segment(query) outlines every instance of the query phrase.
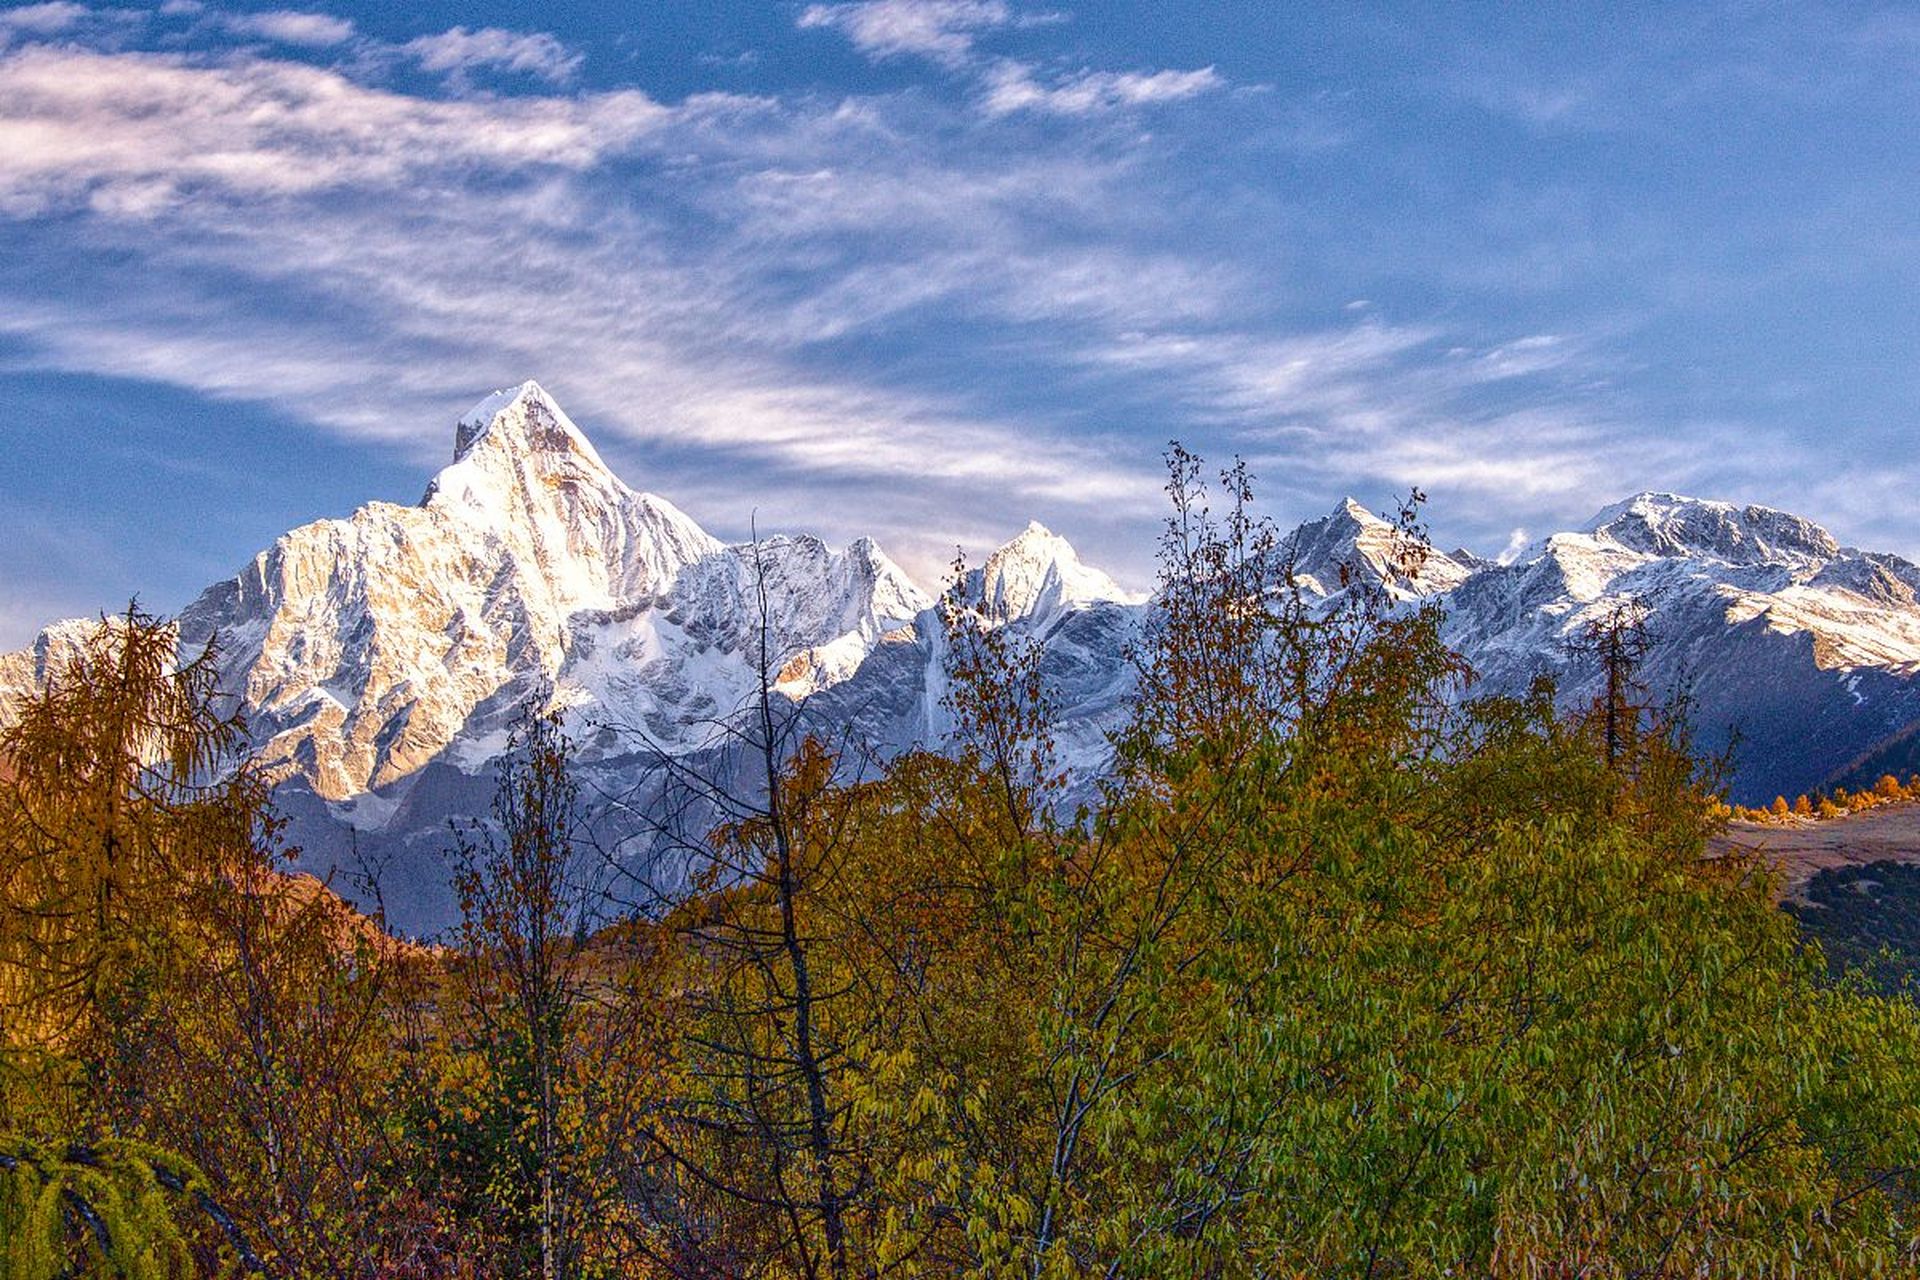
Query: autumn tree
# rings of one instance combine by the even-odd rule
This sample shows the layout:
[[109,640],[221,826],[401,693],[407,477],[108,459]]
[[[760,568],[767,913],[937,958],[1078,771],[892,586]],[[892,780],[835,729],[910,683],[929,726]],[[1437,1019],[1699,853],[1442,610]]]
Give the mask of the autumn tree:
[[[373,1109],[382,1073],[377,1053],[380,956],[371,931],[320,883],[290,876],[264,780],[247,759],[243,726],[215,689],[212,651],[181,659],[172,626],[134,609],[86,634],[72,653],[51,662],[42,692],[27,701],[4,741],[6,783],[0,793],[0,851],[4,856],[0,965],[3,1108],[0,1125],[39,1138],[43,1151],[119,1152],[126,1169],[192,1169],[193,1198],[221,1205],[221,1222],[258,1249],[263,1263],[291,1274],[343,1273],[368,1241],[355,1183],[381,1155]],[[195,1255],[208,1266],[222,1245],[202,1232]],[[93,1178],[78,1155],[60,1179]]]
[[1584,622],[1569,647],[1577,658],[1583,658],[1598,666],[1601,684],[1591,712],[1601,732],[1605,759],[1615,768],[1629,752],[1640,727],[1646,693],[1639,672],[1654,640],[1648,629],[1653,607],[1640,597],[1625,597],[1612,601]]
[[9,1280],[55,1280],[83,1274],[115,1275],[130,1280],[190,1280],[204,1273],[188,1225],[203,1225],[226,1245],[228,1265],[248,1274],[266,1271],[242,1232],[212,1194],[206,1178],[191,1163],[157,1148],[119,1139],[90,1143],[43,1144],[19,1138],[0,1138],[0,1266]]
[[595,1036],[602,996],[614,981],[587,942],[601,919],[595,872],[598,863],[583,825],[571,741],[545,697],[537,694],[521,712],[502,760],[490,820],[458,831],[453,856],[454,884],[461,914],[450,959],[452,987],[437,1045],[432,1029],[416,1033],[424,1068],[441,1076],[434,1088],[412,1091],[411,1115],[432,1168],[415,1168],[417,1177],[442,1184],[457,1210],[472,1215],[480,1249],[495,1267],[555,1280],[592,1274],[594,1219],[610,1176],[602,1164],[608,1152],[594,1140],[601,1091],[619,1079],[597,1051],[610,1047]]
[[[868,1263],[966,1275],[1271,1274],[1686,1274],[1717,1266],[1755,1275],[1810,1259],[1835,1272],[1903,1266],[1911,1227],[1901,1207],[1915,1150],[1897,1116],[1916,1100],[1911,1009],[1825,988],[1751,863],[1705,857],[1704,836],[1720,807],[1680,724],[1643,720],[1609,759],[1597,720],[1562,718],[1549,682],[1522,699],[1454,700],[1463,670],[1439,642],[1434,613],[1406,595],[1299,602],[1286,592],[1285,557],[1235,557],[1231,528],[1195,524],[1200,565],[1242,566],[1244,572],[1183,574],[1191,624],[1149,662],[1143,689],[1188,699],[1142,709],[1117,786],[1077,817],[1007,821],[1007,776],[977,744],[1019,742],[1020,734],[963,732],[954,759],[912,755],[866,786],[842,843],[860,873],[818,882],[813,909],[862,922],[861,988],[906,1011],[883,1058],[900,1072],[868,1071],[858,1095],[886,1116],[933,1118],[898,1131],[908,1155],[877,1167],[875,1199],[902,1228]],[[977,665],[973,704],[1012,714],[1028,688],[1019,661]],[[1206,629],[1252,619],[1231,641]]]
[[[901,1251],[969,1274],[1079,1274],[1140,1265],[1215,1266],[1214,1235],[1235,1212],[1279,1096],[1195,1126],[1179,1122],[1212,1069],[1250,1086],[1234,1020],[1221,943],[1236,885],[1276,890],[1297,868],[1294,854],[1248,861],[1234,834],[1293,768],[1321,769],[1283,748],[1310,722],[1340,741],[1358,742],[1360,723],[1430,722],[1435,706],[1413,692],[1424,660],[1443,678],[1451,668],[1427,622],[1401,632],[1355,572],[1345,598],[1317,612],[1296,588],[1277,538],[1251,515],[1245,470],[1223,477],[1224,517],[1212,516],[1197,459],[1173,455],[1175,509],[1159,607],[1141,655],[1141,707],[1120,743],[1122,775],[1085,810],[1065,811],[1038,648],[948,598],[947,671],[955,735],[951,757],[908,756],[864,792],[850,893],[877,962],[896,957],[893,975],[868,980],[908,1010],[893,1059],[915,1065],[885,1105],[890,1114],[936,1117],[911,1135],[923,1152],[887,1191],[900,1197]],[[1414,699],[1405,717],[1384,712],[1393,689]],[[1387,757],[1411,743],[1387,734]]]
[[238,718],[221,710],[214,691],[215,657],[211,649],[181,663],[174,629],[131,605],[126,614],[91,629],[70,653],[53,657],[40,692],[25,699],[0,741],[7,767],[0,787],[0,905],[8,927],[0,933],[0,996],[11,1013],[0,1033],[0,1070],[29,1071],[48,1049],[99,1051],[115,1021],[139,1017],[184,905],[182,887],[247,861],[264,794],[260,780],[248,770],[229,768],[243,735]]
[[129,1049],[137,1053],[141,1131],[189,1156],[223,1189],[235,1216],[269,1264],[289,1274],[349,1276],[365,1270],[367,1258],[398,1224],[398,1215],[369,1188],[396,1152],[383,1112],[396,1077],[389,1022],[401,967],[419,962],[409,947],[392,941],[317,880],[264,866],[206,883],[194,894],[193,946],[166,1008],[128,1029]]
[[661,1204],[656,1183],[648,1210],[658,1229],[641,1242],[652,1263],[678,1275],[774,1274],[837,1278],[855,1274],[857,1219],[868,1206],[871,1155],[857,1121],[856,1096],[884,1006],[854,998],[836,923],[814,906],[842,876],[846,830],[854,812],[834,751],[808,735],[804,711],[774,691],[783,656],[768,587],[770,548],[756,540],[746,565],[753,621],[746,648],[756,681],[742,704],[714,721],[715,742],[703,756],[688,761],[667,750],[655,750],[643,852],[618,864],[631,909],[663,920],[676,934],[673,1071],[679,1087],[650,1129],[650,1142],[675,1174],[678,1203]]

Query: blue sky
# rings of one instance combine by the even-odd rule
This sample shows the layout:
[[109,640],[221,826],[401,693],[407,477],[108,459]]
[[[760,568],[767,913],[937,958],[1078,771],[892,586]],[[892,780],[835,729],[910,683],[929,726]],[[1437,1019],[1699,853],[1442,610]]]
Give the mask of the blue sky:
[[597,4],[92,5],[65,0],[0,9],[0,646],[24,643],[41,622],[141,598],[171,611],[291,526],[377,498],[412,502],[450,451],[453,417],[494,387],[538,377],[632,484],[667,495],[724,537],[775,526],[846,539],[868,532],[929,582],[959,543],[978,554],[1038,517],[1135,586],[1149,581],[1165,441],[1249,459],[1276,519],[1316,516],[1349,492],[1377,509],[1419,484],[1437,540],[1493,554],[1645,487],[1786,506],[1860,545],[1920,555],[1920,466],[1908,441],[1920,388],[1920,10],[1808,4],[1568,5],[1044,4],[1006,0]]

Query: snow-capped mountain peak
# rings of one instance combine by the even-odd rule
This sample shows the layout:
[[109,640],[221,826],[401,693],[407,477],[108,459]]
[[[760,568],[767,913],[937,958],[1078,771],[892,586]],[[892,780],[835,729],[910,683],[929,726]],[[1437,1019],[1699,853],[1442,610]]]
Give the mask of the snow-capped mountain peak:
[[1073,545],[1037,521],[1030,521],[1024,530],[989,555],[980,568],[969,575],[968,594],[992,622],[1004,622],[1019,619],[1048,619],[1064,611],[1102,603],[1139,604],[1145,597],[1125,590],[1105,573],[1083,563]]
[[519,453],[556,451],[575,453],[601,470],[608,470],[590,441],[538,382],[529,380],[514,387],[490,393],[457,420],[454,459],[458,462],[489,438],[500,447]]
[[613,474],[584,434],[537,383],[529,381],[484,398],[456,422],[454,459],[430,484],[421,504],[460,507],[475,515],[510,520],[523,513],[516,508],[545,504],[549,495],[558,490],[595,495],[603,504],[623,502],[632,492]]
[[1324,517],[1302,524],[1286,537],[1282,548],[1291,556],[1294,575],[1304,588],[1319,595],[1340,591],[1343,582],[1358,574],[1383,585],[1396,596],[1425,596],[1447,591],[1469,578],[1473,568],[1436,549],[1428,550],[1411,579],[1405,573],[1414,544],[1404,542],[1394,525],[1349,496]]
[[477,525],[508,542],[522,565],[547,568],[561,599],[570,607],[616,607],[618,601],[668,585],[681,569],[723,546],[665,498],[632,490],[609,469],[587,437],[538,383],[530,381],[485,397],[456,423],[455,459],[429,485],[421,506],[457,521]]
[[[222,686],[243,702],[260,757],[285,784],[299,842],[320,858],[356,847],[421,851],[414,886],[427,889],[448,814],[484,812],[489,781],[517,707],[543,693],[569,711],[600,794],[623,794],[658,751],[723,764],[726,726],[766,688],[805,712],[813,730],[872,758],[947,741],[945,634],[933,603],[870,538],[837,549],[814,537],[779,533],[729,547],[664,499],[628,487],[542,387],[531,382],[491,394],[457,421],[452,459],[416,506],[371,502],[348,517],[296,527],[185,609],[178,620],[183,648],[218,640]],[[1351,498],[1289,533],[1279,549],[1305,588],[1327,599],[1356,582],[1443,610],[1443,638],[1475,668],[1479,693],[1523,693],[1544,669],[1572,704],[1593,695],[1597,677],[1579,641],[1620,600],[1649,606],[1652,643],[1641,674],[1651,696],[1689,688],[1706,746],[1731,725],[1742,733],[1734,793],[1745,800],[1804,790],[1850,771],[1920,762],[1920,568],[1899,557],[1843,548],[1821,527],[1784,511],[1643,492],[1502,562],[1430,551],[1412,582],[1395,572],[1408,548],[1394,525]],[[1062,763],[1084,781],[1099,775],[1134,685],[1130,653],[1151,608],[1036,521],[992,553],[963,586],[986,623],[1038,644]],[[49,628],[35,650],[0,656],[0,704],[37,688],[86,624]]]
[[1663,492],[1644,492],[1601,510],[1583,530],[1596,539],[1648,556],[1704,558],[1734,565],[1769,564],[1793,568],[1818,566],[1841,554],[1840,544],[1824,529],[1800,516],[1757,505],[1744,506]]
[[320,520],[287,533],[229,580],[211,587],[181,615],[187,643],[220,638],[226,686],[243,696],[265,761],[336,804],[409,782],[430,763],[481,771],[499,750],[512,708],[536,689],[552,689],[558,701],[645,725],[656,742],[691,743],[754,684],[761,656],[751,642],[764,581],[781,686],[798,698],[835,685],[858,669],[868,653],[931,603],[871,540],[835,552],[814,538],[779,536],[742,548],[724,545],[664,498],[634,491],[611,472],[587,438],[538,384],[529,382],[488,397],[457,421],[454,461],[440,471],[417,507],[373,502],[343,520]]
[[845,558],[866,585],[873,616],[895,627],[909,622],[918,614],[932,606],[932,600],[909,576],[906,572],[884,552],[872,537],[862,536],[845,548]]

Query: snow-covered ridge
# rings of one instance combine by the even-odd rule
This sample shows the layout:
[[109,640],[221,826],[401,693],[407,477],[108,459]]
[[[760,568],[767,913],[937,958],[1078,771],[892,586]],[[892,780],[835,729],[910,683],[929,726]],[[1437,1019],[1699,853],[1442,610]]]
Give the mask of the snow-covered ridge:
[[[1913,607],[1920,569],[1898,557],[1845,548],[1823,528],[1791,513],[1661,493],[1642,493],[1603,510],[1580,531],[1551,535],[1506,565],[1479,567],[1454,594],[1452,613],[1463,642],[1473,643],[1481,629],[1512,630],[1515,605],[1531,620],[1530,633],[1550,624],[1553,635],[1532,634],[1532,648],[1569,638],[1583,623],[1631,595],[1666,617],[1671,632],[1687,614],[1686,629],[1697,638],[1713,626],[1738,626],[1754,621],[1781,635],[1805,633],[1813,639],[1817,665],[1830,669],[1863,665],[1910,667],[1920,664],[1920,616]],[[1497,597],[1510,625],[1497,629],[1482,604]]]
[[1649,608],[1651,647],[1643,672],[1650,696],[1687,695],[1701,745],[1711,750],[1737,739],[1731,782],[1735,793],[1746,798],[1803,791],[1865,768],[1920,768],[1920,569],[1900,557],[1848,548],[1813,521],[1773,509],[1649,491],[1609,506],[1576,530],[1548,535],[1503,564],[1464,552],[1428,551],[1412,579],[1402,573],[1405,547],[1394,526],[1350,499],[1287,534],[1282,547],[1304,592],[1329,600],[1355,584],[1384,588],[1391,599],[1441,605],[1444,638],[1477,672],[1474,693],[1523,693],[1537,674],[1553,674],[1568,704],[1593,696],[1599,677],[1593,661],[1580,657],[1589,628],[1629,600]]
[[1470,577],[1472,568],[1453,556],[1428,547],[1419,550],[1391,523],[1348,496],[1327,516],[1303,523],[1284,538],[1281,550],[1291,558],[1293,571],[1302,588],[1312,593],[1331,594],[1342,589],[1343,577],[1350,581],[1355,575],[1380,584],[1397,598],[1424,597],[1448,591]]
[[[943,633],[935,602],[868,538],[837,549],[803,534],[727,546],[666,499],[628,487],[546,391],[530,381],[486,397],[455,424],[453,456],[413,507],[380,502],[290,531],[181,613],[183,645],[219,640],[223,686],[241,696],[259,748],[295,797],[309,797],[296,837],[321,854],[352,839],[429,857],[451,814],[484,812],[486,781],[519,703],[538,689],[569,710],[598,781],[615,787],[635,772],[636,751],[701,752],[760,685],[760,584],[765,581],[773,682],[823,736],[876,757],[945,739]],[[1629,597],[1653,608],[1647,682],[1657,693],[1688,687],[1706,746],[1736,724],[1745,738],[1733,782],[1743,799],[1799,792],[1920,740],[1920,568],[1898,557],[1847,548],[1813,522],[1769,509],[1648,492],[1606,508],[1579,529],[1547,536],[1507,563],[1430,550],[1411,580],[1398,574],[1406,544],[1394,526],[1350,499],[1290,532],[1282,547],[1303,590],[1329,598],[1355,582],[1381,582],[1397,600],[1441,605],[1446,638],[1480,674],[1474,692],[1521,692],[1538,672],[1553,671],[1570,700],[1590,694],[1595,677],[1575,644],[1588,624]],[[1039,643],[1064,763],[1091,779],[1107,762],[1107,732],[1124,718],[1133,676],[1126,656],[1151,603],[1083,561],[1067,541],[1034,522],[991,554],[963,586],[987,624]],[[85,624],[57,624],[27,652],[0,656],[0,705],[35,686]]]
[[1732,504],[1665,493],[1645,492],[1602,510],[1582,531],[1600,540],[1648,555],[1710,559],[1738,565],[1767,564],[1822,565],[1840,555],[1842,549],[1826,530],[1801,517],[1761,506],[1736,507]]
[[1064,612],[1104,603],[1138,606],[1147,597],[1124,590],[1101,570],[1085,565],[1069,542],[1034,520],[1025,529],[986,558],[980,569],[971,571],[966,593],[992,623],[1002,623],[1024,618],[1045,626]]

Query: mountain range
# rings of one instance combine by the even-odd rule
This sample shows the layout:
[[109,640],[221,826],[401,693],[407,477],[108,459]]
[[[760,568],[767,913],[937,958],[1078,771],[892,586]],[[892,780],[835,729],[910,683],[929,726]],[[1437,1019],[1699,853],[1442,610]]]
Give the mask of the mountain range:
[[[222,687],[238,697],[310,869],[322,872],[357,858],[385,866],[389,917],[419,929],[445,920],[449,907],[441,861],[449,817],[484,813],[514,713],[531,694],[566,707],[598,816],[646,802],[630,783],[649,761],[724,759],[728,724],[759,688],[762,618],[775,692],[817,731],[870,759],[945,740],[943,630],[934,599],[867,538],[836,549],[813,537],[780,535],[728,546],[664,498],[628,488],[548,394],[532,381],[488,397],[456,423],[454,456],[413,507],[381,502],[294,529],[194,600],[177,618],[184,649],[217,642]],[[1446,639],[1476,670],[1476,692],[1520,692],[1542,671],[1554,674],[1569,701],[1593,696],[1601,674],[1575,643],[1591,622],[1630,599],[1649,610],[1645,684],[1662,694],[1685,690],[1704,746],[1733,744],[1731,796],[1750,803],[1920,763],[1920,568],[1896,556],[1843,547],[1821,527],[1788,512],[1645,492],[1497,563],[1465,552],[1432,553],[1402,592],[1441,604]],[[1065,765],[1084,778],[1098,773],[1133,686],[1127,651],[1153,604],[1082,561],[1067,541],[1032,523],[973,570],[983,623],[1038,642]],[[1354,575],[1387,576],[1394,528],[1351,499],[1285,538],[1303,591],[1329,597]],[[49,625],[27,651],[0,656],[0,706],[35,687],[90,623]]]

